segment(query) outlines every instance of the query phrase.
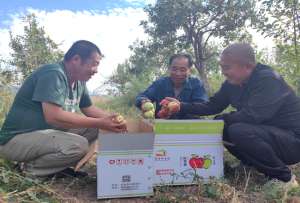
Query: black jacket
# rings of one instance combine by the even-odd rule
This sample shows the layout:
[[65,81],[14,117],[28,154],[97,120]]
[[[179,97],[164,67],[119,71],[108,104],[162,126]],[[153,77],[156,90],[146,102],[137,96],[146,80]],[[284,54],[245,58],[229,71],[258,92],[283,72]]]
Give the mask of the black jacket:
[[262,64],[257,64],[248,81],[241,86],[231,84],[225,81],[219,91],[214,96],[210,98],[209,102],[203,103],[192,103],[194,104],[181,103],[181,112],[200,115],[210,115],[217,114],[221,112],[230,105],[234,107],[238,111],[226,115],[224,118],[225,123],[229,125],[233,123],[242,122],[252,124],[260,124],[269,125],[291,130],[300,135],[300,98],[296,96],[294,92],[287,84],[280,75],[267,66]]

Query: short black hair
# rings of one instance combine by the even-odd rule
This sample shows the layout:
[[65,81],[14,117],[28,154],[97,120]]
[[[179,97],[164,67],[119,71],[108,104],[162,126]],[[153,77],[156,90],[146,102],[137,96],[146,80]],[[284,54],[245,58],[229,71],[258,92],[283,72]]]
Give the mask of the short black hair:
[[183,53],[178,53],[180,54],[175,54],[170,57],[169,62],[169,66],[171,65],[174,59],[179,58],[187,58],[188,60],[188,65],[189,69],[191,66],[192,68],[193,62],[191,55]]
[[85,40],[78,40],[80,41],[76,41],[66,53],[64,56],[64,61],[68,61],[72,59],[75,55],[79,55],[83,61],[85,61],[95,52],[96,52],[101,56],[103,56],[99,48],[93,43],[89,41]]

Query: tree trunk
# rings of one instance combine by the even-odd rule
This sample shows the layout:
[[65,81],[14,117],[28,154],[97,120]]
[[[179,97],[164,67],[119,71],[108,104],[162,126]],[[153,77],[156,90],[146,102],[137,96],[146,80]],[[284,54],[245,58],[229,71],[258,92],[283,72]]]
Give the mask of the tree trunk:
[[203,66],[203,62],[195,62],[195,66],[199,73],[201,79],[208,94],[210,95],[212,94],[208,80],[204,65]]
[[195,32],[193,43],[192,43],[194,51],[195,59],[195,66],[199,73],[200,77],[202,80],[204,84],[204,86],[208,94],[211,95],[211,90],[208,81],[207,75],[205,69],[203,53],[204,52],[204,48],[202,45],[203,38],[203,34],[200,32],[196,33]]

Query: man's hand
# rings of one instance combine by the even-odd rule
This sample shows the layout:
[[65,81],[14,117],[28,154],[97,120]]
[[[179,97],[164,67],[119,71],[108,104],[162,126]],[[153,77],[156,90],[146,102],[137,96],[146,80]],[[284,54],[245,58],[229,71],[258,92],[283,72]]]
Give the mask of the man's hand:
[[99,128],[105,130],[115,132],[127,132],[127,127],[126,122],[119,122],[114,119],[119,115],[115,114],[114,114],[103,118],[101,118],[99,120]]
[[161,118],[165,119],[169,118],[174,114],[180,111],[180,103],[177,99],[169,97],[165,97],[160,103],[161,107],[161,109],[157,114],[159,118]]
[[218,114],[220,115],[216,115],[214,118],[214,120],[224,120],[224,118],[225,114]]
[[170,102],[175,102],[180,104],[179,100],[176,99],[172,97],[166,97],[164,98]]
[[235,113],[235,111],[230,111],[232,112],[220,114],[215,116],[214,119],[215,120],[223,120],[225,123],[230,124],[227,122],[229,122],[228,118],[230,115]]
[[180,111],[180,101],[179,101],[176,99],[171,97],[167,97],[164,99],[169,101],[167,105],[167,108],[170,115],[172,115]]
[[104,115],[103,113],[101,118],[95,118],[69,112],[63,110],[60,106],[50,103],[43,102],[42,105],[44,116],[47,123],[52,126],[56,127],[69,129],[70,128],[98,128],[115,132],[123,132],[127,130],[126,123],[126,122],[122,123],[114,122],[112,119],[119,115],[117,114]]

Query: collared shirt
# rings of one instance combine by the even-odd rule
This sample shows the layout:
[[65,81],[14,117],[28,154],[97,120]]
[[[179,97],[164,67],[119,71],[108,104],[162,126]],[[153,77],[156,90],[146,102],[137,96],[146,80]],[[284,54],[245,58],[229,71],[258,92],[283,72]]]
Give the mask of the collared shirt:
[[253,124],[269,125],[293,131],[300,136],[300,98],[296,96],[294,92],[279,74],[266,65],[261,64],[257,64],[248,81],[241,86],[230,84],[227,80],[222,84],[221,88],[207,103],[181,104],[181,111],[185,113],[190,113],[198,115],[208,115],[217,114],[223,111],[229,105],[233,106],[237,111],[230,113],[224,117],[224,121],[229,125],[235,123],[241,122]]
[[[143,99],[148,99],[152,101],[156,105],[156,109],[155,116],[162,107],[158,104],[166,97],[172,97],[177,99],[181,102],[186,102],[190,103],[195,102],[203,102],[207,101],[207,95],[202,82],[198,79],[194,77],[188,77],[184,83],[180,92],[176,97],[173,83],[170,77],[162,77],[154,82],[143,92],[139,94],[136,98],[136,105],[139,109],[141,107],[141,103]],[[184,113],[179,113],[172,116],[171,119],[184,119],[189,117]]]

